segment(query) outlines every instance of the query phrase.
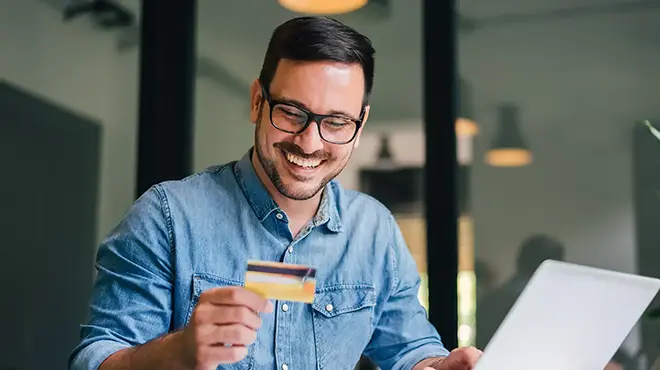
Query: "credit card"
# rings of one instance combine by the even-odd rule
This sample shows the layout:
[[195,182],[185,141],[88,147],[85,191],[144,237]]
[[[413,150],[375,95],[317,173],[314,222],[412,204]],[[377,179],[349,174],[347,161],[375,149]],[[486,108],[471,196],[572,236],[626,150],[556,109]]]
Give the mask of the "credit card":
[[250,260],[248,266],[245,278],[245,288],[272,300],[282,300],[309,303],[313,303],[316,286],[316,269],[308,266],[273,262]]

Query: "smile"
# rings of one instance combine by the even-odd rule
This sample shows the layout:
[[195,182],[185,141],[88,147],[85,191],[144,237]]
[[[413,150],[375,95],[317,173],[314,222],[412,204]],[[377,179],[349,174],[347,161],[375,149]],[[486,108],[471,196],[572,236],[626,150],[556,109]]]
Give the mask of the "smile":
[[311,169],[312,169],[318,166],[322,163],[322,160],[314,159],[305,159],[289,153],[285,152],[284,153],[286,158],[289,162],[294,164],[300,167]]

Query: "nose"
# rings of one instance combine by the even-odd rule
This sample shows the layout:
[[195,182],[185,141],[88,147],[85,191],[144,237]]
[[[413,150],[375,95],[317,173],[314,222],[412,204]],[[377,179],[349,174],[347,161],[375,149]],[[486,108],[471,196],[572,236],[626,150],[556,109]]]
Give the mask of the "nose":
[[324,146],[323,140],[320,135],[319,130],[318,124],[315,122],[311,122],[309,126],[306,129],[306,130],[299,134],[294,138],[294,142],[299,146],[307,153],[312,153],[316,151],[323,150]]

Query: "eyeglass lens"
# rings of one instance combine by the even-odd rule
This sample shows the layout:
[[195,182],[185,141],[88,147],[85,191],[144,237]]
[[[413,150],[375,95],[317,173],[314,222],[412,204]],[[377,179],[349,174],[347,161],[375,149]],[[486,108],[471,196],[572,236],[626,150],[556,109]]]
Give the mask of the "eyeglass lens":
[[[335,143],[346,143],[352,139],[357,129],[357,123],[350,119],[339,117],[326,117],[317,123],[319,126],[322,139]],[[293,106],[281,104],[277,104],[273,107],[271,118],[274,125],[281,130],[290,133],[299,133],[304,127],[308,120],[308,115],[303,111]]]

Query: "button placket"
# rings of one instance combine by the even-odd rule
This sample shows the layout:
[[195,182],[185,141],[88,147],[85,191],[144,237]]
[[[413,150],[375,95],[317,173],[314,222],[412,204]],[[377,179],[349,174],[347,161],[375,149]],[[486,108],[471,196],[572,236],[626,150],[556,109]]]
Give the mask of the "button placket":
[[287,246],[283,253],[283,262],[287,263],[291,263],[295,264],[296,262],[296,258],[294,252],[296,252],[298,241],[294,240]]
[[280,363],[287,366],[285,361],[290,361],[291,357],[291,336],[290,334],[291,326],[290,310],[293,308],[287,304],[280,301],[279,303],[279,311],[275,319],[275,343],[276,363]]

